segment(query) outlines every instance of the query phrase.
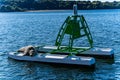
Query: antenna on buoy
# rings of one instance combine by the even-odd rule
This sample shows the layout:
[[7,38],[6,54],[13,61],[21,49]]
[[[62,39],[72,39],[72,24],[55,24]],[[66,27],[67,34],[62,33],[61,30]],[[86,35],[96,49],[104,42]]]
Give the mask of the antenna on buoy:
[[73,6],[74,15],[77,15],[78,14],[77,3],[78,0],[57,0],[60,1],[71,1],[75,2]]
[[74,15],[78,15],[77,3],[73,5],[73,7]]

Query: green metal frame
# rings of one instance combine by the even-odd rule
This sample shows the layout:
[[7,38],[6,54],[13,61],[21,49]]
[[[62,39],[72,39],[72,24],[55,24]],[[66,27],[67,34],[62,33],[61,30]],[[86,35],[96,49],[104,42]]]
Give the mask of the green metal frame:
[[[75,15],[71,16],[68,16],[65,21],[62,25],[59,31],[56,39],[55,46],[57,46],[57,50],[52,51],[55,52],[73,52],[71,53],[78,52],[80,49],[81,51],[81,52],[89,49],[93,47],[93,40],[91,35],[90,30],[86,21],[84,17],[82,16],[84,15]],[[76,39],[83,37],[85,37],[86,36],[90,45],[90,47],[88,49],[84,48],[74,48],[73,46],[75,38]],[[62,46],[62,41],[64,37],[65,33],[66,34],[70,35],[69,44],[67,47],[62,47],[61,44]],[[82,32],[83,30],[84,34],[82,34]]]

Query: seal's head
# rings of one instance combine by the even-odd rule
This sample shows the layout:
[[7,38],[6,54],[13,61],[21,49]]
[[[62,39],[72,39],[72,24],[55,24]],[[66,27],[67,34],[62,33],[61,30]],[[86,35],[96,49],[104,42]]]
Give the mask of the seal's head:
[[30,50],[29,53],[30,56],[34,56],[32,55],[36,52],[34,50]]

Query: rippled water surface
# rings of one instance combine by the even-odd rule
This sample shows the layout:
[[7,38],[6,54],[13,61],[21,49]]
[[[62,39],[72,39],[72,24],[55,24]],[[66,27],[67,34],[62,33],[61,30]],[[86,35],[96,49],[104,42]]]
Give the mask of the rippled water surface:
[[[91,71],[89,70],[84,70],[80,68],[57,67],[50,65],[33,62],[25,62],[17,61],[10,59],[7,57],[7,53],[12,52],[10,51],[15,51],[21,47],[28,45],[54,45],[55,40],[60,27],[66,18],[67,16],[72,14],[72,11],[64,11],[44,12],[25,12],[5,13],[0,13],[0,80],[33,80],[62,79],[97,79],[99,80],[104,79],[108,80],[113,79],[120,79],[120,10],[87,10],[82,11],[79,11],[79,14],[83,14],[85,17],[87,21],[91,31],[94,41],[94,46],[101,47],[109,47],[114,49],[115,51],[115,59],[114,63],[111,63],[111,61],[101,60],[97,60],[96,67],[96,69]],[[76,42],[77,46],[80,46],[80,44]]]

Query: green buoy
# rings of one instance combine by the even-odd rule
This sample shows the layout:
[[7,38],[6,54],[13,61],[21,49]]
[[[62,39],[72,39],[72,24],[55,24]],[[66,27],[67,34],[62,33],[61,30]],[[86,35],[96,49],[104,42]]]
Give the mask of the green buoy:
[[[77,56],[89,56],[98,58],[113,59],[114,59],[114,49],[110,48],[104,48],[94,47],[93,45],[93,41],[91,33],[87,23],[83,15],[78,15],[77,8],[77,0],[59,0],[62,1],[76,1],[76,2],[73,6],[74,14],[72,16],[68,16],[62,25],[59,31],[55,42],[55,46],[39,46],[37,47],[37,51],[40,53],[46,53],[61,54],[61,55],[63,54],[72,56],[76,55]],[[66,40],[66,34],[68,38],[69,36],[68,42],[67,40],[68,44],[67,46],[63,46],[63,41]],[[76,40],[79,40],[81,46],[74,46],[74,44]],[[84,45],[87,47],[82,47],[82,45],[83,45],[85,41],[89,44],[88,46]],[[85,38],[84,40],[82,39]],[[87,42],[86,40],[87,37]]]

